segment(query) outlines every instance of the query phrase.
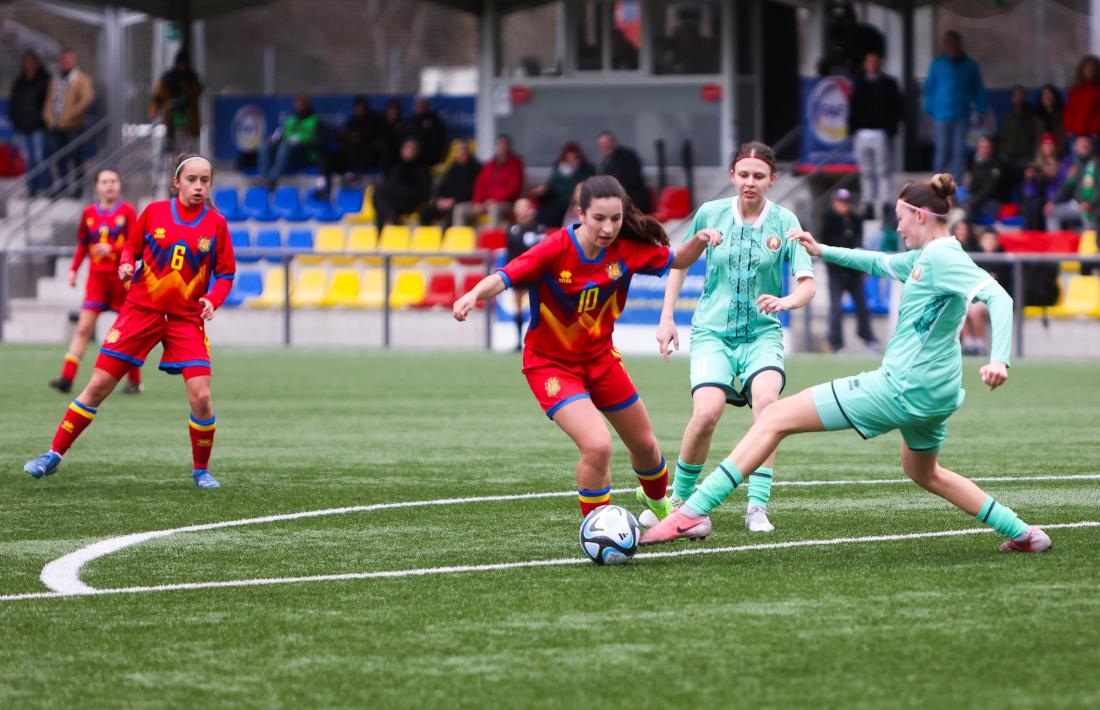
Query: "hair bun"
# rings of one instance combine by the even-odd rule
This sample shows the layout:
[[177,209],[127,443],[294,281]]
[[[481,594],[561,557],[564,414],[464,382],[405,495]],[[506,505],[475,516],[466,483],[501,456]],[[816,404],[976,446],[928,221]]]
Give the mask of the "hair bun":
[[955,181],[953,177],[950,173],[940,173],[934,175],[930,181],[930,185],[936,194],[945,199],[949,198],[956,194],[957,189]]

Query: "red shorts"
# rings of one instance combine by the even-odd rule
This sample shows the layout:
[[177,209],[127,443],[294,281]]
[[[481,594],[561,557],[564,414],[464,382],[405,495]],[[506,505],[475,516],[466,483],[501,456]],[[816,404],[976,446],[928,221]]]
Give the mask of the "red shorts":
[[183,374],[185,379],[211,374],[209,341],[200,316],[183,316],[155,311],[127,301],[105,338],[95,365],[119,380],[133,365],[141,366],[149,352],[159,343],[163,344],[163,352],[159,368],[170,374]]
[[116,272],[91,272],[88,278],[82,308],[95,311],[99,313],[108,310],[119,312],[125,302],[128,288],[126,283],[119,279]]
[[639,396],[618,352],[613,349],[606,353],[581,363],[566,363],[548,358],[530,351],[525,351],[523,372],[533,393],[543,409],[550,418],[564,405],[581,398],[590,398],[594,406],[602,412],[612,412],[624,409],[638,400]]

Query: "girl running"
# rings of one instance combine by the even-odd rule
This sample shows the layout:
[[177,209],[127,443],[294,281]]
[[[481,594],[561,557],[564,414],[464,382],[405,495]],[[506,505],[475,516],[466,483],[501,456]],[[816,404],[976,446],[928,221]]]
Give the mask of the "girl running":
[[771,455],[785,436],[798,433],[852,428],[865,439],[898,429],[902,436],[901,458],[904,472],[921,487],[940,496],[1008,538],[1000,547],[1005,551],[1044,552],[1052,545],[1043,529],[1025,524],[1011,509],[999,503],[970,480],[939,465],[939,450],[946,438],[946,420],[963,403],[962,364],[958,334],[970,302],[980,301],[988,306],[992,322],[993,343],[991,361],[979,370],[983,381],[992,390],[1007,381],[1014,303],[1002,287],[985,271],[978,268],[947,229],[948,200],[957,190],[951,174],[936,174],[930,181],[906,184],[896,206],[899,230],[911,252],[888,254],[820,245],[809,232],[794,229],[787,238],[800,241],[809,253],[832,263],[904,281],[897,328],[887,347],[880,369],[811,387],[770,407],[726,458],[680,508],[645,533],[640,544],[663,543],[679,537],[702,538],[712,530],[708,514],[743,482],[743,471],[752,471]]
[[[801,229],[797,217],[765,196],[776,180],[774,152],[764,143],[750,142],[739,147],[730,164],[730,179],[738,194],[733,198],[708,202],[699,208],[689,229],[690,236],[707,229],[716,231],[724,238],[720,245],[707,248],[705,285],[691,322],[690,374],[693,413],[683,435],[673,483],[673,505],[691,497],[706,460],[716,427],[727,404],[751,407],[755,421],[778,398],[785,382],[783,335],[777,313],[805,306],[815,295],[813,264],[802,245],[783,238],[789,231]],[[773,453],[751,470],[745,524],[752,532],[772,532],[774,528],[767,516],[775,458]],[[667,285],[657,339],[666,360],[679,345],[674,313],[687,271],[673,270]],[[781,298],[785,261],[798,284],[789,295]],[[649,526],[657,521],[643,514],[641,524]]]
[[70,406],[59,425],[50,450],[23,467],[34,479],[55,473],[69,447],[96,416],[98,406],[111,394],[123,374],[133,366],[141,366],[150,350],[159,343],[164,345],[160,368],[170,374],[183,374],[191,412],[188,426],[193,454],[192,478],[200,489],[218,488],[220,484],[207,469],[215,432],[215,420],[210,393],[211,368],[209,343],[204,326],[229,293],[235,273],[235,262],[226,222],[207,202],[212,189],[213,170],[209,160],[197,155],[181,155],[172,178],[174,198],[149,204],[130,231],[117,274],[124,281],[133,281],[126,300],[99,353],[91,380]]
[[[98,200],[84,209],[77,231],[77,244],[69,276],[69,285],[75,289],[79,269],[85,257],[89,257],[89,272],[85,288],[85,294],[76,328],[65,356],[59,376],[48,383],[62,393],[69,393],[88,343],[94,333],[98,316],[105,310],[119,311],[126,298],[126,285],[118,276],[119,259],[126,241],[128,230],[137,220],[135,208],[121,198],[121,178],[117,171],[106,169],[97,173],[95,185]],[[133,366],[128,372],[128,381],[123,391],[126,395],[142,392],[141,367]]]
[[633,274],[663,275],[670,268],[688,268],[708,245],[719,245],[722,236],[710,228],[699,231],[674,255],[660,223],[635,209],[617,179],[607,175],[591,177],[582,183],[577,213],[579,223],[553,231],[541,242],[484,279],[454,304],[453,315],[463,322],[479,300],[489,299],[512,287],[529,287],[532,314],[523,349],[523,374],[544,412],[574,441],[581,454],[575,470],[581,515],[610,502],[612,439],[603,419],[609,420],[627,448],[649,510],[660,519],[673,511],[666,494],[668,470],[645,408],[611,340],[614,324],[624,307]]

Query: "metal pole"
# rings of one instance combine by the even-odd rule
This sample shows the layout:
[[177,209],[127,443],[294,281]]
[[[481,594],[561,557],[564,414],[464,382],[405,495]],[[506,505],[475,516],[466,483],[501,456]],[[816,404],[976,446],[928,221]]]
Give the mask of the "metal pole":
[[[485,302],[485,350],[491,350],[492,340],[492,323],[495,316],[495,299],[490,299]],[[491,273],[493,256],[491,252],[485,256],[484,263],[487,275]]]
[[392,258],[390,254],[383,257],[384,279],[383,304],[383,346],[388,349],[391,341],[390,320],[391,315],[390,307],[391,272]]
[[291,292],[291,256],[285,254],[282,258],[284,273],[284,303],[283,312],[284,316],[283,329],[283,342],[284,346],[291,346],[291,304],[290,300]]
[[1024,355],[1024,338],[1023,331],[1024,321],[1023,317],[1025,288],[1024,279],[1023,263],[1019,258],[1013,261],[1013,283],[1014,287],[1013,296],[1015,339],[1015,357],[1021,359]]

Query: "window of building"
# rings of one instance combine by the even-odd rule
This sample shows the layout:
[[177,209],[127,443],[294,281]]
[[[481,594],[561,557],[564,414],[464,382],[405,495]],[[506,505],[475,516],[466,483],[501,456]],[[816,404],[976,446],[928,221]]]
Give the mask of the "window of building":
[[558,75],[562,74],[562,59],[559,40],[559,9],[556,2],[505,14],[501,17],[500,58],[500,73],[506,76],[535,76]]
[[653,43],[653,68],[655,74],[716,74],[720,72],[720,31],[721,15],[718,0],[684,0],[656,4],[652,21]]
[[640,69],[641,29],[641,0],[578,0],[571,5],[574,69],[581,72],[626,71],[636,71]]

